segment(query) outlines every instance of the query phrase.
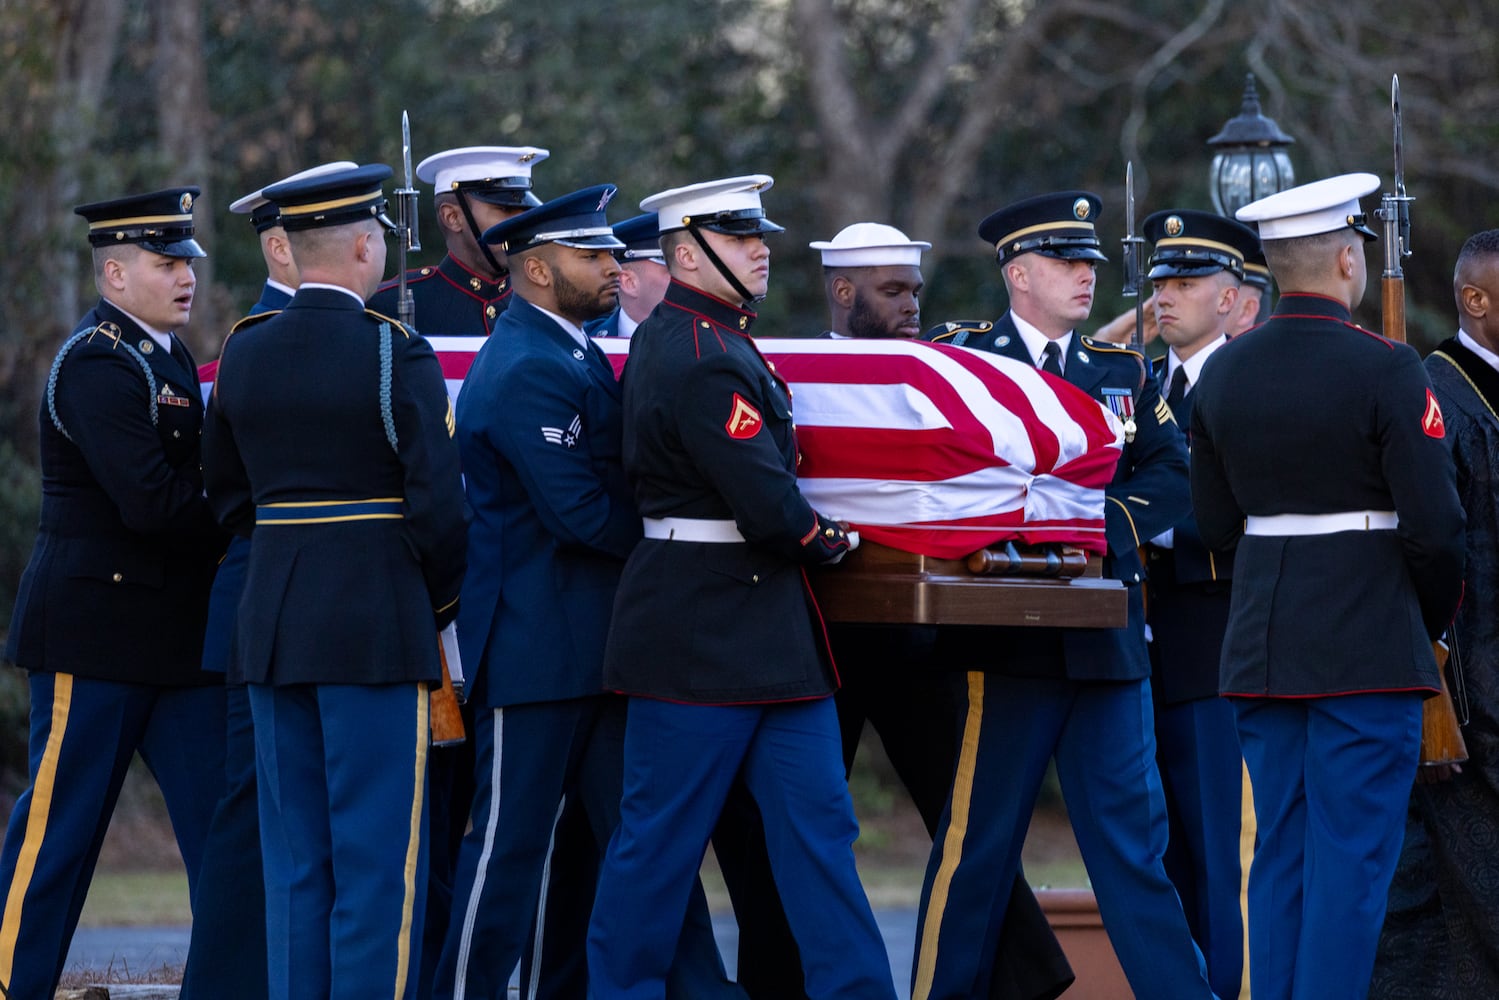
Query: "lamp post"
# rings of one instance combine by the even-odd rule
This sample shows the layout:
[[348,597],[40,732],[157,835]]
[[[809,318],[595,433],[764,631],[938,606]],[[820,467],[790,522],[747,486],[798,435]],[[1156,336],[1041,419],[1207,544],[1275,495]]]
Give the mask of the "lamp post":
[[1253,75],[1247,74],[1240,114],[1228,121],[1217,135],[1206,141],[1216,151],[1210,169],[1210,192],[1215,209],[1219,214],[1232,218],[1238,209],[1251,202],[1294,186],[1294,172],[1286,147],[1295,140],[1262,114]]

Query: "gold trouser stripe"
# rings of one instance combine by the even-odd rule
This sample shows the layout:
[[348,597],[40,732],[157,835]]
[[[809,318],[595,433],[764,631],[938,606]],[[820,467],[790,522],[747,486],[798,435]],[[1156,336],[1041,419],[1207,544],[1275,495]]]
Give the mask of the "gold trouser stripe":
[[414,783],[404,870],[404,891],[401,926],[398,945],[394,1000],[403,1000],[406,994],[410,970],[412,928],[416,895],[415,885],[421,841],[421,822],[425,806],[424,788],[427,766],[427,755],[430,736],[429,719],[430,692],[424,684],[416,684],[415,688],[417,696]]
[[8,892],[0,925],[0,983],[8,984],[12,981],[24,901],[34,874],[39,853],[45,839],[55,789],[57,768],[70,712],[73,681],[72,674],[54,674],[51,724],[43,756],[31,790],[25,836],[20,850],[12,883]]
[[1249,962],[1248,913],[1247,895],[1249,875],[1257,839],[1257,823],[1253,802],[1252,787],[1246,764],[1242,771],[1241,795],[1240,858],[1241,867],[1240,898],[1241,916],[1243,920],[1243,972],[1238,1000],[1250,1000]]
[[953,877],[960,861],[969,818],[983,710],[984,684],[985,675],[980,671],[968,672],[968,709],[951,798],[951,816],[942,847],[942,861],[934,880],[928,901],[915,982],[911,1000],[927,1000],[933,984],[941,926]]

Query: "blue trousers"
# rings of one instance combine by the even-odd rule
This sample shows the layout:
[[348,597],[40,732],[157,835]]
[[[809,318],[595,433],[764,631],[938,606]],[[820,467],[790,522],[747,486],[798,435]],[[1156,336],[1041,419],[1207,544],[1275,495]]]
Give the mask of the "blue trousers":
[[1244,924],[1241,908],[1242,871],[1240,857],[1241,828],[1246,820],[1243,800],[1244,766],[1235,726],[1233,706],[1225,699],[1213,696],[1156,708],[1157,761],[1166,797],[1170,831],[1164,866],[1179,894],[1190,929],[1205,957],[1213,993],[1226,999],[1239,996],[1244,974]]
[[1162,864],[1168,835],[1164,799],[1156,764],[1152,706],[1149,681],[1079,682],[1056,678],[1021,678],[975,672],[968,675],[968,707],[954,787],[936,835],[922,891],[913,974],[912,1000],[956,1000],[989,996],[988,973],[1039,788],[1053,755],[1075,835],[1097,897],[1103,922],[1127,978],[1137,997],[1184,999],[1211,997],[1203,957],[1192,939],[1180,902]]
[[427,686],[414,684],[249,686],[254,728],[265,883],[270,1000],[408,1000],[415,995],[425,897],[426,757],[430,737]]
[[1421,730],[1421,696],[1413,692],[1295,699],[1233,699],[1240,740],[1253,785],[1259,840],[1249,879],[1250,987],[1254,1000],[1361,1000],[1367,994],[1389,889],[1402,844],[1405,815],[1416,770]]
[[699,706],[636,698],[630,700],[620,825],[611,840],[600,876],[587,945],[592,1000],[661,1000],[666,994],[666,980],[696,874],[732,782],[741,774],[763,817],[772,872],[803,960],[807,994],[814,1000],[894,1000],[894,990],[882,939],[856,871],[851,846],[859,834],[843,771],[838,721],[832,699],[753,706]]
[[0,982],[13,1000],[52,1000],[118,795],[133,756],[138,750],[160,786],[187,871],[190,891],[195,893],[212,812],[223,783],[224,690],[220,687],[170,688],[96,680],[65,674],[30,674],[29,785],[12,810],[0,859],[4,906],[0,921]]

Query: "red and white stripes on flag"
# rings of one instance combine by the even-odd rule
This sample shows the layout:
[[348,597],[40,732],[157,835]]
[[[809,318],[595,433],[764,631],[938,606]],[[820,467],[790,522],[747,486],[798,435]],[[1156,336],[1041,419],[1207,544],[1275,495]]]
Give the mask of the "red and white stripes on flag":
[[[799,487],[818,511],[849,522],[864,538],[895,548],[941,558],[959,558],[988,545],[1009,540],[1031,543],[1058,542],[1101,554],[1105,550],[1103,490],[1113,475],[1122,447],[1122,426],[1106,408],[1085,393],[1020,361],[971,350],[911,341],[768,339],[755,342],[791,386],[800,451]],[[456,398],[482,337],[432,337],[452,398]],[[630,348],[628,339],[604,338],[597,341],[620,371]]]

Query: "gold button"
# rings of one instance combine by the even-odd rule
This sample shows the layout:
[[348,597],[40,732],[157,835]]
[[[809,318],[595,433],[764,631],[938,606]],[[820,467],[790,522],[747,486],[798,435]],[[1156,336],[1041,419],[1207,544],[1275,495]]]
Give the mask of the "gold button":
[[760,578],[758,574],[754,574],[752,577],[752,583],[757,584]]
[[119,572],[115,572],[112,576],[113,582],[118,583],[123,582],[123,574]]
[[747,329],[747,317],[741,316],[739,320],[739,326],[741,330]]
[[494,319],[498,313],[496,309],[492,304],[486,308],[486,316],[490,319]]
[[482,282],[476,278],[471,278],[470,283],[471,287],[474,291],[478,291],[482,286]]
[[827,528],[825,531],[825,537],[832,538],[835,534],[835,530],[831,528]]
[[180,430],[174,428],[173,433],[173,438],[175,439],[181,437]]

